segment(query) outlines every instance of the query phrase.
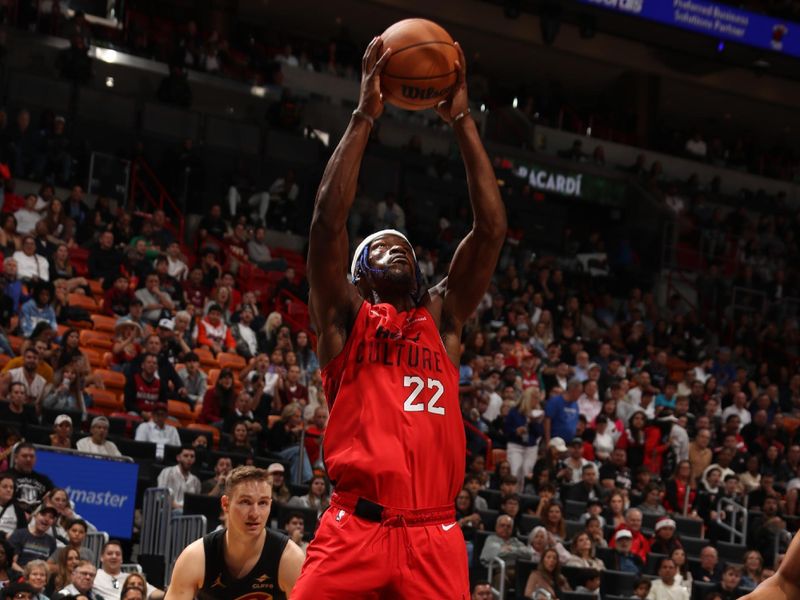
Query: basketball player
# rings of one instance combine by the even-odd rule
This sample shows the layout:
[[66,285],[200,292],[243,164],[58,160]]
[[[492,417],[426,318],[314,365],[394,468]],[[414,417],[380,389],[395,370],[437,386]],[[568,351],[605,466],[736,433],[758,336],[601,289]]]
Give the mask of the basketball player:
[[287,599],[299,575],[304,555],[297,545],[283,534],[266,529],[272,498],[272,485],[267,471],[249,466],[233,469],[226,479],[224,493],[221,499],[222,510],[227,518],[227,528],[209,534],[187,546],[177,559],[165,600],[219,599],[280,600]]
[[486,292],[505,236],[506,218],[493,170],[481,142],[475,122],[469,115],[463,55],[460,50],[458,81],[450,97],[436,109],[452,128],[463,158],[474,219],[472,229],[454,253],[447,278],[430,290],[424,289],[413,247],[400,231],[386,230],[369,235],[357,248],[350,267],[353,283],[348,280],[348,240],[346,227],[371,126],[383,111],[379,76],[390,54],[378,37],[371,42],[363,58],[360,103],[327,166],[317,196],[310,234],[308,267],[312,317],[319,333],[318,350],[326,396],[332,411],[322,447],[327,469],[335,488],[330,509],[324,513],[291,600],[423,598],[469,599],[466,547],[454,517],[454,501],[465,473],[465,437],[458,395],[458,369],[462,327]]
[[800,598],[800,535],[795,535],[776,573],[757,587],[753,592],[741,598],[741,600],[795,600]]

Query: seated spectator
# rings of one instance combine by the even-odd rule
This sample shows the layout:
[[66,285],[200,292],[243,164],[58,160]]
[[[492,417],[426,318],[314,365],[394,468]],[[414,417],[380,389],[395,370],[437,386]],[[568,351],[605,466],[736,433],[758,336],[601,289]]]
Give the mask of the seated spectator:
[[633,535],[629,529],[619,529],[615,534],[612,540],[612,546],[615,550],[614,557],[614,570],[633,573],[637,576],[641,574],[644,569],[644,563],[641,557],[631,551]]
[[560,562],[564,565],[570,559],[571,555],[567,549],[558,541],[542,526],[535,526],[528,536],[528,543],[531,550],[531,560],[534,562],[539,562],[544,551],[549,548],[553,547],[557,550]]
[[666,515],[666,511],[662,503],[663,492],[661,486],[656,483],[651,483],[644,489],[644,501],[636,507],[640,510],[642,514],[657,516],[662,516]]
[[735,600],[744,595],[744,590],[740,589],[739,585],[741,581],[741,568],[735,565],[727,565],[723,571],[721,581],[719,581],[713,591],[720,594],[722,600]]
[[230,437],[224,440],[222,446],[224,451],[231,453],[241,454],[252,457],[256,454],[256,449],[251,441],[250,437],[247,430],[247,424],[243,421],[239,421],[234,423],[229,431]]
[[598,482],[598,471],[597,467],[594,463],[584,464],[581,470],[582,478],[581,482],[570,487],[567,493],[567,499],[578,502],[585,502],[598,499],[602,497],[603,491]]
[[196,334],[194,323],[194,319],[188,311],[178,311],[175,316],[173,333],[176,341],[179,344],[184,355],[183,362],[186,362],[185,355],[189,354],[195,348],[196,344],[195,338]]
[[302,415],[302,407],[296,403],[292,403],[285,406],[281,412],[280,419],[270,428],[267,436],[269,449],[289,462],[292,476],[296,478],[297,470],[301,472],[301,481],[305,482],[310,480],[312,476],[311,466],[307,455],[303,453],[302,464],[298,464],[300,460],[299,444],[304,425]]
[[111,369],[119,371],[123,370],[123,367],[137,358],[142,351],[141,342],[143,335],[143,331],[141,326],[136,321],[123,318],[118,320],[115,325],[114,342],[112,348],[112,360]]
[[322,443],[327,425],[329,415],[327,407],[319,406],[314,411],[310,425],[306,428],[305,444],[305,448],[312,466],[315,466],[321,458],[321,453]]
[[255,414],[253,398],[246,390],[242,390],[236,397],[233,409],[228,412],[224,419],[223,426],[223,430],[228,433],[233,433],[235,426],[241,423],[245,425],[246,435],[251,442],[255,442],[261,436],[264,431],[263,426]]
[[309,400],[308,395],[308,388],[300,383],[301,374],[300,367],[296,364],[288,367],[286,374],[278,379],[275,386],[278,400],[281,408],[292,403],[298,403],[304,406],[308,404]]
[[183,382],[183,386],[187,389],[187,398],[192,406],[195,406],[198,402],[202,402],[207,391],[207,375],[200,368],[200,362],[198,357],[195,353],[191,352],[184,356],[184,366],[176,371]]
[[[116,540],[109,540],[104,546],[101,553],[101,567],[97,572],[92,589],[95,599],[99,596],[105,600],[120,600],[120,591],[131,574],[121,571],[122,561],[122,547],[120,542]],[[163,600],[164,592],[147,583],[147,591],[146,595],[148,600]]]
[[89,529],[88,523],[84,520],[78,517],[72,517],[66,524],[66,545],[59,548],[47,559],[51,567],[62,562],[63,555],[71,549],[76,551],[80,560],[88,560],[94,562],[95,558],[94,552],[83,544]]
[[57,547],[55,538],[47,533],[57,517],[57,512],[55,508],[46,506],[35,514],[31,527],[27,527],[15,530],[8,539],[14,553],[13,565],[16,570],[22,571],[24,566],[29,562],[36,559],[46,560],[55,551]]
[[267,469],[268,473],[272,478],[273,494],[273,501],[287,503],[291,496],[291,493],[285,483],[285,471],[283,465],[280,463],[271,463]]
[[289,500],[288,505],[314,509],[317,511],[318,519],[330,504],[330,493],[329,484],[327,478],[321,475],[315,475],[310,481],[308,493],[302,496],[294,496]]
[[156,404],[164,404],[167,400],[167,391],[166,382],[156,376],[158,369],[158,359],[156,355],[151,353],[145,353],[142,357],[141,365],[138,372],[131,372],[126,376],[125,399],[125,407],[127,411],[140,414],[144,417],[148,416]]
[[183,509],[184,497],[186,493],[200,494],[201,484],[199,479],[190,471],[196,460],[195,448],[191,446],[184,446],[176,458],[177,465],[164,468],[158,475],[158,486],[169,489],[173,511],[180,513]]
[[235,396],[233,372],[229,368],[225,368],[220,370],[215,386],[207,391],[204,397],[201,412],[199,417],[200,423],[212,424],[221,428],[225,417],[232,410],[235,403]]
[[128,276],[119,273],[115,278],[112,285],[104,292],[103,309],[106,314],[112,316],[123,317],[129,314],[131,303],[135,297],[130,288]]
[[13,467],[9,472],[14,476],[16,484],[16,503],[23,511],[30,513],[34,511],[42,501],[44,495],[54,487],[52,482],[47,476],[35,471],[36,459],[36,453],[33,444],[22,442],[14,446],[13,453],[14,458]]
[[129,314],[118,319],[117,323],[124,321],[130,321],[136,323],[141,329],[143,333],[142,337],[152,331],[152,327],[147,323],[143,316],[143,305],[142,301],[135,297],[130,301]]
[[160,280],[158,274],[152,273],[145,278],[145,286],[135,292],[135,296],[142,301],[145,320],[154,325],[163,318],[169,318],[176,307],[169,294],[160,288]]
[[28,403],[28,399],[25,387],[23,383],[15,382],[10,384],[9,388],[8,397],[9,402],[0,403],[0,419],[7,422],[16,423],[20,431],[25,431],[29,425],[38,425],[38,419],[36,412],[35,405]]
[[239,322],[234,324],[231,328],[231,333],[236,344],[235,349],[238,354],[248,360],[254,357],[258,352],[258,344],[256,332],[251,327],[255,317],[254,313],[250,307],[244,306],[239,313]]
[[[287,267],[287,261],[283,258],[273,259],[269,248],[266,242],[266,228],[260,225],[255,228],[253,239],[247,243],[247,250],[249,259],[260,268],[265,271],[285,271]],[[265,208],[264,213],[267,213]]]
[[14,477],[9,474],[0,475],[0,531],[5,539],[16,530],[27,527],[28,521],[25,514],[15,503],[15,494],[16,490]]
[[587,594],[592,595],[599,599],[600,597],[601,573],[596,570],[587,570],[582,573],[582,584],[575,587],[575,592],[579,594]]
[[92,454],[117,457],[122,455],[115,444],[107,439],[109,428],[109,420],[104,416],[99,416],[92,419],[90,430],[91,435],[83,438],[77,441],[76,445],[77,451]]
[[573,540],[571,549],[572,553],[570,558],[565,565],[569,566],[599,570],[604,570],[605,566],[603,562],[594,556],[594,544],[590,535],[584,531],[575,536]]
[[36,210],[37,196],[33,193],[25,195],[25,202],[23,207],[14,212],[14,216],[17,222],[17,233],[25,236],[33,234],[36,225],[42,218],[42,214]]
[[[745,588],[753,589],[758,586],[762,579],[762,575],[764,564],[761,554],[756,550],[750,550],[745,553],[743,561],[744,563],[740,585]],[[2,481],[0,481],[0,486],[2,485]]]
[[553,598],[558,598],[561,593],[571,591],[571,588],[565,577],[561,574],[558,554],[555,549],[551,548],[544,551],[538,566],[529,576],[525,588],[525,597],[535,597],[536,592],[543,590],[552,595]]
[[25,581],[33,588],[34,592],[31,600],[50,600],[44,593],[48,578],[48,567],[46,562],[40,559],[36,559],[28,562],[24,567],[23,574]]
[[[495,532],[486,539],[480,558],[480,563],[487,568],[494,558],[500,558],[506,562],[506,581],[513,581],[517,560],[528,560],[531,556],[531,548],[527,546],[517,538],[513,536],[513,519],[507,515],[500,515],[497,519],[495,525]],[[556,553],[556,563],[558,558]]]
[[84,596],[89,600],[104,600],[104,597],[98,593],[93,588],[97,571],[93,563],[88,560],[79,560],[72,569],[69,581],[70,583],[59,589],[54,599],[66,600],[68,598],[74,598]]
[[179,282],[185,281],[188,275],[189,270],[186,262],[186,258],[182,253],[180,246],[177,241],[171,241],[166,247],[166,255],[168,267],[167,271],[169,275]]
[[298,513],[289,513],[284,526],[288,536],[298,545],[305,555],[309,543],[303,539],[305,533],[304,524],[304,518],[302,514]]
[[107,231],[103,231],[100,235],[96,244],[90,248],[88,263],[88,272],[91,279],[99,280],[106,290],[116,283],[115,282],[120,274],[120,270],[123,264],[123,255],[114,245],[114,233]]
[[230,329],[222,319],[223,310],[218,304],[213,304],[209,306],[207,315],[201,320],[198,326],[198,333],[197,342],[198,346],[207,348],[216,355],[222,352],[235,352],[236,344]]
[[220,456],[217,460],[214,469],[214,477],[202,482],[201,493],[209,496],[220,497],[223,495],[227,477],[233,467],[231,458],[227,456]]
[[[649,549],[649,542],[641,531],[642,519],[642,515],[641,511],[635,508],[629,508],[625,514],[625,524],[619,527],[617,531],[628,531],[630,534],[631,544],[629,547],[633,553],[638,556],[642,563],[646,562],[647,553]],[[615,548],[616,535],[612,540],[610,547]]]
[[719,583],[722,579],[722,569],[719,562],[717,549],[710,545],[704,547],[700,552],[700,562],[692,568],[692,576],[694,581],[698,581],[706,583]]
[[673,560],[668,557],[664,557],[659,560],[657,571],[660,578],[653,581],[649,592],[647,596],[647,600],[689,600],[690,592],[677,580],[677,568]]
[[56,375],[53,382],[44,394],[42,401],[42,406],[49,409],[86,413],[86,407],[85,394],[82,388],[81,381],[75,366],[67,365]]
[[152,416],[150,420],[139,424],[136,429],[135,436],[135,441],[147,442],[156,444],[156,458],[161,459],[164,457],[165,445],[169,445],[178,447],[181,446],[180,437],[176,428],[172,425],[166,423],[167,413],[167,404],[161,403],[153,405]]
[[655,553],[664,554],[670,556],[675,548],[682,548],[682,544],[676,533],[676,524],[674,520],[665,516],[656,522],[654,535],[650,542],[650,552]]
[[465,534],[465,539],[469,534],[469,532],[477,530],[483,529],[483,525],[480,514],[477,511],[475,499],[470,490],[464,488],[456,495],[455,508],[456,522]]
[[687,140],[685,147],[686,152],[689,157],[697,159],[705,160],[707,153],[707,145],[700,132],[699,131],[695,131],[690,139]]
[[[183,283],[183,292],[184,304],[187,306],[192,306],[199,311],[205,307],[207,297],[210,292],[210,288],[205,284],[203,271],[200,267],[196,266],[190,270],[188,277]],[[214,255],[213,250],[210,255]]]
[[65,552],[61,553],[59,561],[54,565],[50,564],[51,574],[46,590],[50,597],[55,598],[59,591],[68,586],[72,578],[72,572],[81,560],[78,550],[66,546]]
[[33,236],[27,235],[23,237],[21,249],[13,253],[13,257],[17,266],[17,276],[24,282],[49,281],[49,265],[46,258],[36,253],[36,240]]

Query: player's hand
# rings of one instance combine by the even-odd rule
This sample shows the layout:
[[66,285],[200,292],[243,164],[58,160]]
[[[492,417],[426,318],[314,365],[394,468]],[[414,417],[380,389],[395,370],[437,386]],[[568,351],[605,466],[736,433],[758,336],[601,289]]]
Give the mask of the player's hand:
[[459,43],[455,41],[454,45],[458,53],[458,58],[455,64],[457,71],[457,79],[448,98],[436,105],[435,110],[446,123],[452,124],[455,117],[467,111],[469,106],[466,82],[466,63],[463,51]]
[[391,49],[383,50],[383,40],[378,36],[373,39],[368,46],[362,59],[362,74],[360,96],[358,110],[374,119],[379,118],[383,111],[383,99],[380,88],[380,76],[391,54]]

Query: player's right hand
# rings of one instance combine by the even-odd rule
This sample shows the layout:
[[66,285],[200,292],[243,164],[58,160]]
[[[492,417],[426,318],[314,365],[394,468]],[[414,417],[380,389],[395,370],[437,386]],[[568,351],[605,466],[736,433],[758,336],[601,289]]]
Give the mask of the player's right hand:
[[380,88],[380,76],[391,54],[391,49],[383,50],[383,42],[379,36],[374,38],[368,46],[362,59],[362,75],[360,95],[358,110],[374,119],[379,118],[383,111],[383,99]]

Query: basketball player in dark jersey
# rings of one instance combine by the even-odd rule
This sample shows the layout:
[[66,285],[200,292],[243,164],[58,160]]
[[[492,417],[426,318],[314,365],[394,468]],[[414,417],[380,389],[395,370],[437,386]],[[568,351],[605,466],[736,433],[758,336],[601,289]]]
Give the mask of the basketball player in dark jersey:
[[800,596],[800,533],[795,535],[776,573],[762,583],[751,593],[741,598],[741,600],[797,600]]
[[371,127],[384,110],[379,78],[391,52],[376,37],[363,57],[360,103],[327,166],[318,193],[310,232],[308,265],[311,316],[319,334],[318,351],[330,417],[323,444],[326,468],[335,488],[330,508],[323,514],[291,600],[392,599],[399,598],[468,599],[469,590],[465,542],[455,520],[454,501],[465,473],[465,436],[458,395],[458,375],[462,329],[488,288],[506,233],[506,217],[493,170],[468,107],[463,53],[459,50],[458,80],[450,96],[437,107],[438,114],[451,126],[464,163],[475,223],[451,259],[447,278],[431,289],[425,289],[412,245],[402,231],[384,230],[370,235],[358,246],[351,263],[346,225]]
[[221,504],[227,519],[227,528],[209,534],[187,546],[176,562],[165,600],[217,599],[228,600],[287,600],[300,572],[304,556],[299,547],[285,535],[265,529],[272,501],[272,484],[266,470],[245,466],[234,469],[227,477]]

